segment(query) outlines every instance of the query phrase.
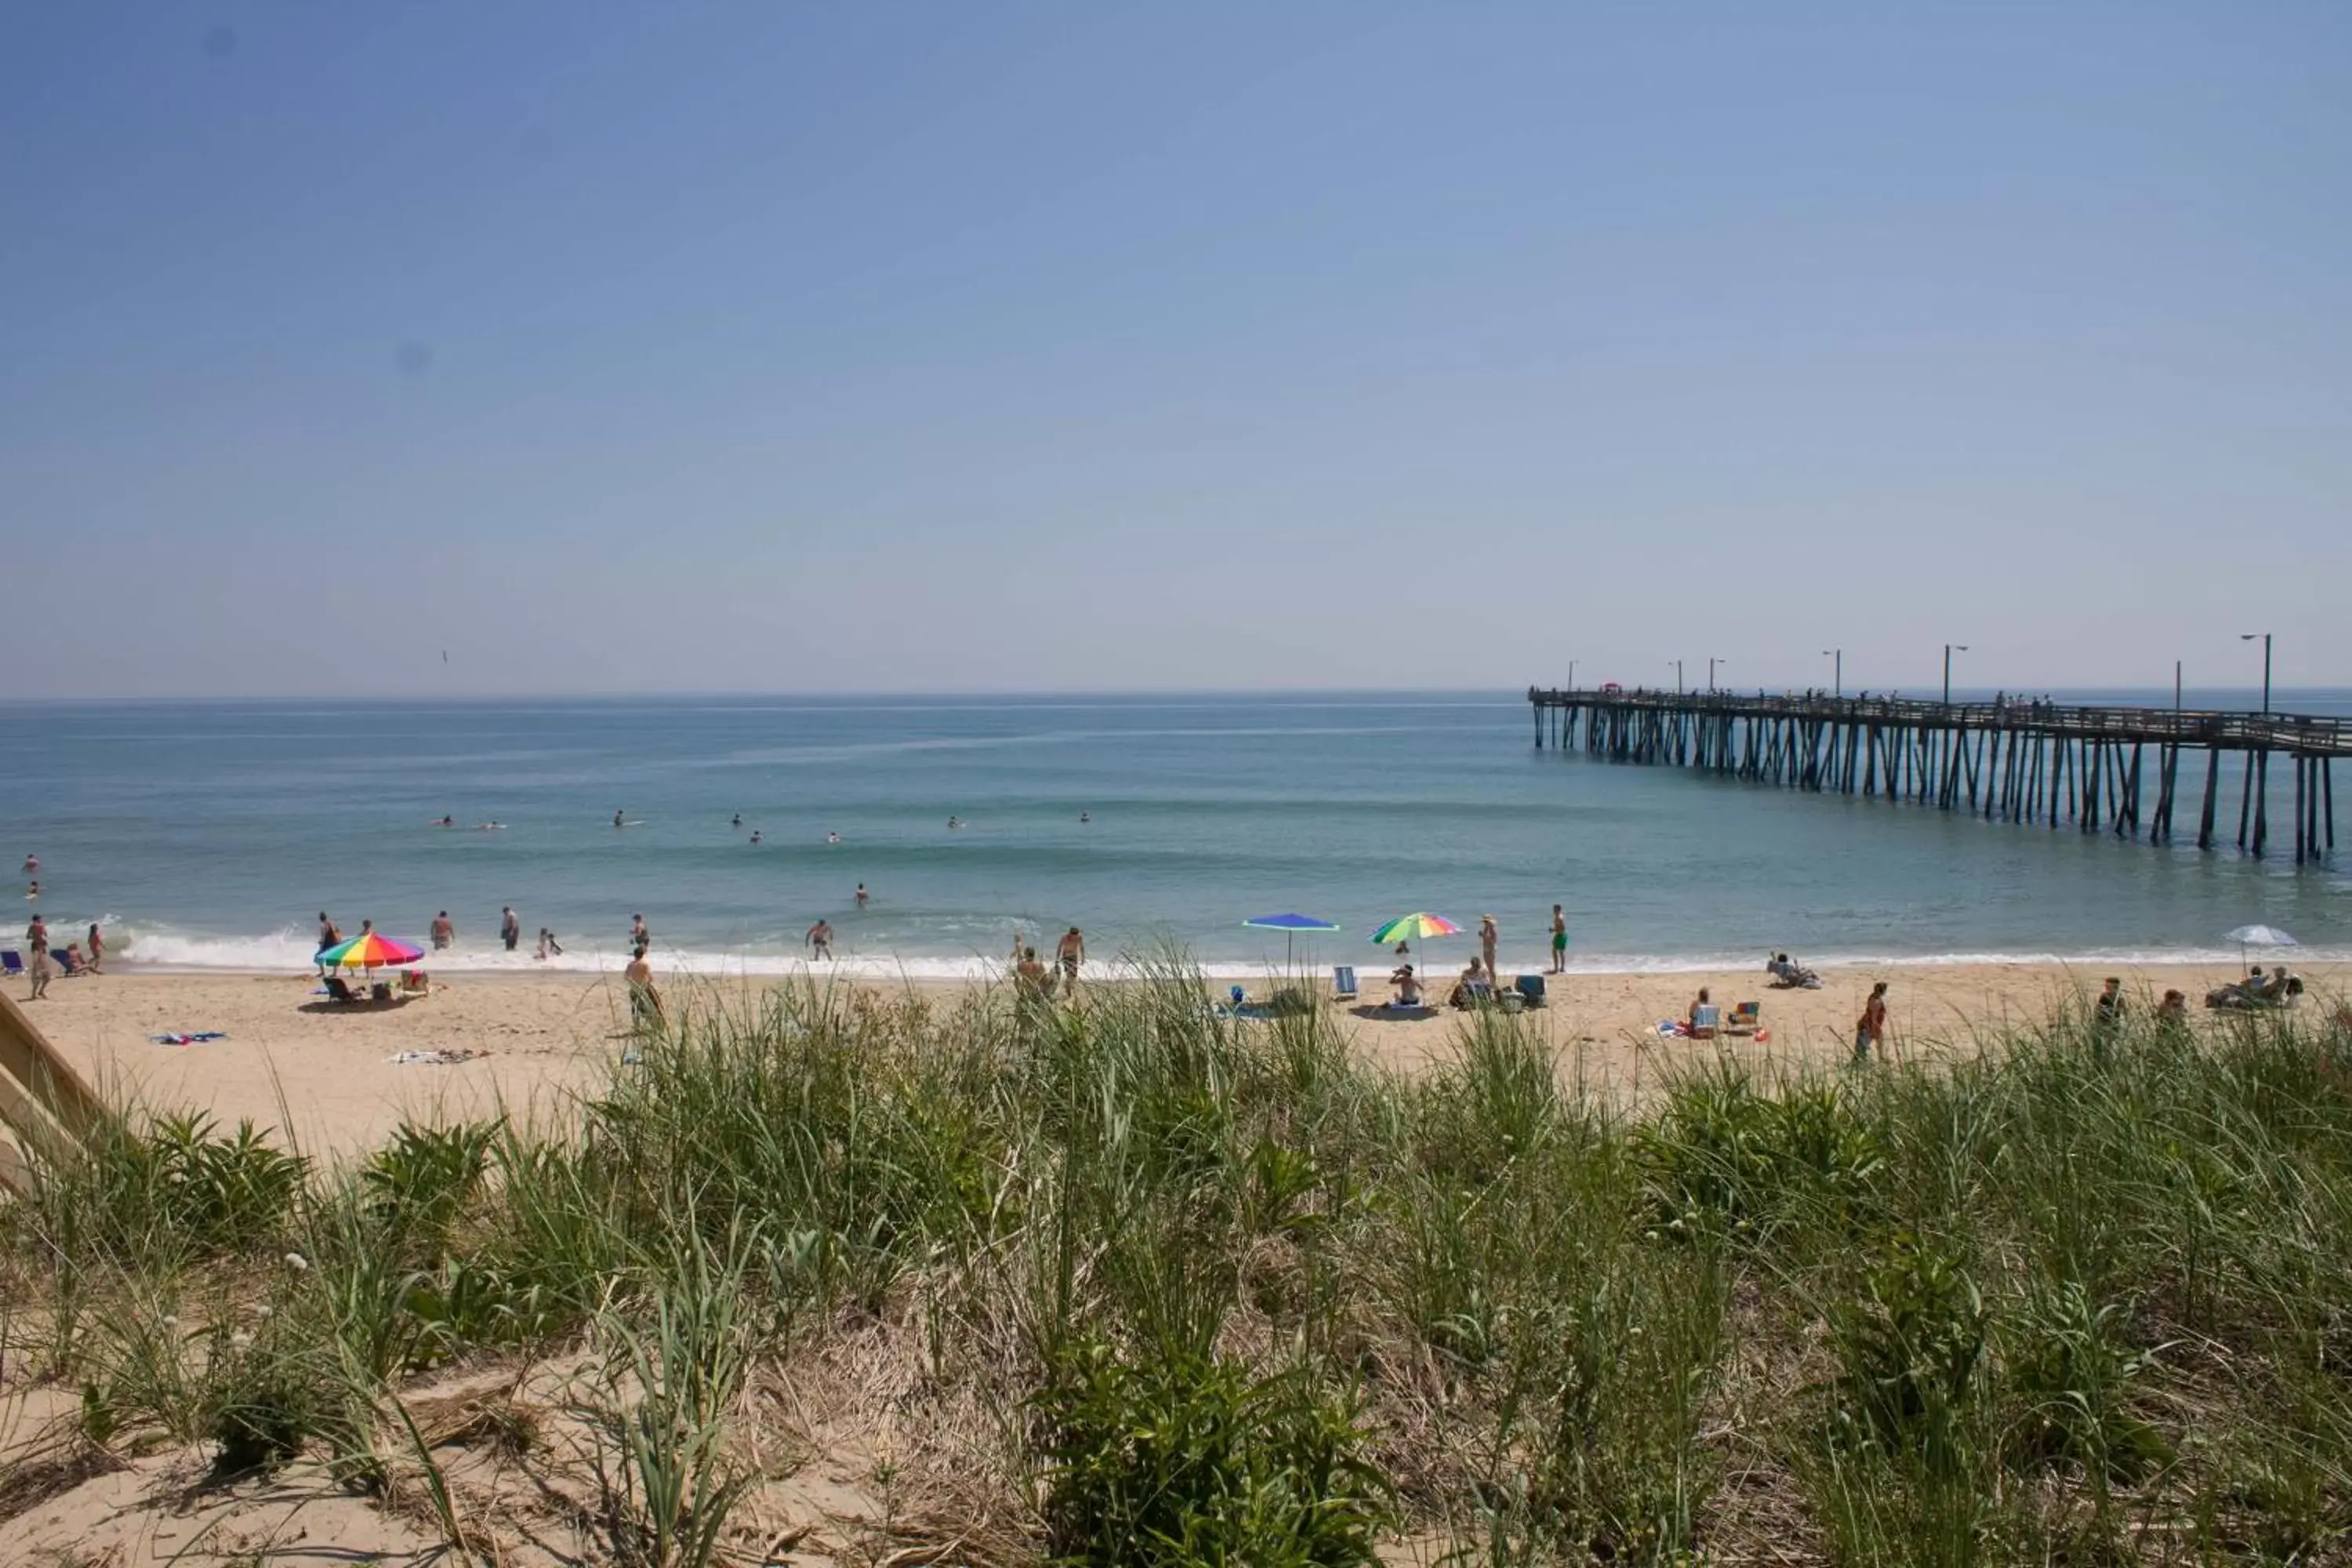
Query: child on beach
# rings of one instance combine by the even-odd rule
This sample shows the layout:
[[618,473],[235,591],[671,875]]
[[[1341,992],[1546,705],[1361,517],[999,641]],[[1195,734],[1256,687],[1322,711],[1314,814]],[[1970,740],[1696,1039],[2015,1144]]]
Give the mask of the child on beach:
[[1885,997],[1889,984],[1883,981],[1874,984],[1856,1026],[1854,1044],[1854,1060],[1857,1066],[1869,1062],[1872,1047],[1879,1046],[1883,1054],[1883,1041],[1887,1015]]
[[646,948],[641,945],[634,950],[632,961],[624,972],[629,989],[633,1027],[639,1029],[661,1026],[665,1021],[662,1005],[646,957]]

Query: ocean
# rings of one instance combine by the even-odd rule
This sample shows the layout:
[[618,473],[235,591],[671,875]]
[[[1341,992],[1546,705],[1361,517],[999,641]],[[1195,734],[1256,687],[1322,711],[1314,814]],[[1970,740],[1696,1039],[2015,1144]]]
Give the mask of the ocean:
[[[1532,748],[1528,709],[1515,692],[1052,699],[536,700],[469,703],[42,703],[0,706],[0,856],[39,855],[42,910],[61,938],[102,920],[120,963],[141,968],[301,970],[322,909],[352,933],[363,918],[421,946],[436,911],[449,911],[460,940],[436,969],[538,970],[531,936],[551,927],[565,949],[551,967],[617,968],[633,913],[645,915],[664,963],[709,973],[790,971],[816,918],[835,925],[838,960],[854,971],[938,976],[998,972],[1017,933],[1042,947],[1076,923],[1097,957],[1181,949],[1215,974],[1254,974],[1286,957],[1283,937],[1243,928],[1248,916],[1298,910],[1344,928],[1298,942],[1299,962],[1379,963],[1369,931],[1402,912],[1432,910],[1469,928],[1496,913],[1507,965],[1538,965],[1551,905],[1565,906],[1576,970],[1742,966],[1786,950],[1806,962],[2236,959],[2223,932],[2255,921],[2294,932],[2313,960],[2352,956],[2352,867],[2311,868],[1994,822],[1880,801],[1815,795]],[[2352,692],[2282,697],[2282,710],[2352,713]],[[526,940],[509,955],[494,940],[502,905],[516,908]],[[1430,963],[1459,962],[1475,948],[1469,935],[1429,945]],[[2163,701],[2171,694],[2074,692],[2061,700]],[[2246,705],[2236,694],[2191,694],[2190,706]]]

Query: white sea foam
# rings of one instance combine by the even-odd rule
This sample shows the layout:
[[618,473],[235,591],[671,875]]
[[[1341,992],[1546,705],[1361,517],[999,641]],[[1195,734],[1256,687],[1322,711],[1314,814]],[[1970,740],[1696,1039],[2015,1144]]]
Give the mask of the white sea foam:
[[[756,948],[716,950],[657,946],[653,959],[663,972],[715,977],[811,975],[875,980],[960,981],[1003,978],[1007,967],[1002,953],[902,953],[841,951],[833,959],[811,960],[804,952]],[[168,928],[110,921],[111,962],[122,967],[153,972],[299,973],[310,969],[314,943],[310,932],[289,927],[261,936],[202,936]],[[2127,967],[2166,964],[2235,964],[2242,959],[2238,948],[2114,949],[2076,952],[1958,952],[1921,954],[1860,952],[1797,953],[1799,960],[1816,968],[1897,970],[1957,965],[2049,965]],[[552,973],[614,973],[626,966],[626,951],[580,943],[543,962],[530,949],[464,946],[425,953],[419,965],[438,973],[523,975]],[[1763,968],[1761,951],[1693,954],[1585,953],[1572,955],[1566,968],[1570,975],[1717,973]],[[1202,976],[1220,981],[1257,980],[1283,967],[1267,960],[1195,960]],[[1414,949],[1413,960],[1441,973],[1466,963],[1475,945],[1459,940]],[[1391,961],[1384,949],[1360,952],[1326,947],[1310,967],[1319,973],[1337,962],[1377,973]],[[2352,963],[2352,948],[2298,947],[2263,951],[2292,964]],[[1089,973],[1112,976],[1137,973],[1149,960],[1100,954],[1088,962]],[[1544,969],[1546,954],[1533,953],[1517,962],[1507,952],[1500,965],[1508,973]]]

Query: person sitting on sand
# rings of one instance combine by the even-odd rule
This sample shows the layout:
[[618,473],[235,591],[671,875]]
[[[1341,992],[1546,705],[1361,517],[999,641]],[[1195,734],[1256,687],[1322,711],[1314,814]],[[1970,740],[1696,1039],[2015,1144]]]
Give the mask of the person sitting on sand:
[[2122,992],[2120,977],[2109,976],[2105,979],[2102,991],[2095,1003],[2095,1021],[2102,1031],[2112,1031],[2122,1024],[2126,1005],[2126,999]]
[[646,956],[647,949],[641,945],[634,950],[631,962],[624,972],[629,989],[633,1026],[641,1029],[650,1026],[659,1027],[665,1021],[662,1005]]
[[1457,1009],[1467,1009],[1479,998],[1481,992],[1491,994],[1491,987],[1488,984],[1486,972],[1480,958],[1473,957],[1465,968],[1449,995],[1448,1006]]
[[1398,1007],[1420,1007],[1423,1004],[1423,993],[1412,965],[1408,963],[1391,973],[1390,980],[1393,992],[1390,1005]]
[[1685,1024],[1687,1033],[1694,1037],[1697,1036],[1701,1027],[1699,1017],[1700,1009],[1711,1005],[1710,988],[1701,985],[1687,1011]]
[[804,932],[804,942],[813,949],[813,956],[817,959],[830,959],[834,931],[827,921],[821,918]]
[[1050,996],[1052,985],[1051,976],[1045,965],[1039,960],[1034,947],[1024,947],[1015,970],[1016,994],[1021,1000],[1031,1002],[1042,1001]]

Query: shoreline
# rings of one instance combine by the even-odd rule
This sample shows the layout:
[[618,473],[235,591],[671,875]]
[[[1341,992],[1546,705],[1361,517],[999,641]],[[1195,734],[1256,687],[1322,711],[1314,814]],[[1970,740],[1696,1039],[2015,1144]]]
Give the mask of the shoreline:
[[[1801,964],[1824,973],[1860,971],[1929,972],[1956,968],[2061,970],[2100,968],[2131,970],[2243,968],[2282,963],[2297,972],[2352,966],[2352,948],[2299,946],[2237,951],[2218,948],[2093,950],[2076,953],[1998,951],[1906,954],[1879,953],[1793,954]],[[699,979],[758,981],[835,977],[857,984],[984,984],[1010,977],[1006,957],[842,953],[830,960],[685,949],[665,952],[657,945],[651,955],[658,968]],[[476,951],[426,955],[408,968],[473,981],[524,982],[619,975],[629,958],[624,950],[588,949],[551,962]],[[1563,972],[1567,976],[1737,975],[1748,968],[1761,976],[1769,952],[1753,954],[1571,954]],[[1213,981],[1254,981],[1270,976],[1328,976],[1336,963],[1354,967],[1360,975],[1390,967],[1392,954],[1367,943],[1371,950],[1350,957],[1327,952],[1312,963],[1232,959],[1169,961]],[[127,949],[109,952],[107,975],[114,977],[295,978],[315,973],[309,963],[142,963]],[[1126,983],[1163,972],[1159,960],[1123,955],[1088,958],[1089,970]],[[1466,936],[1412,956],[1440,974],[1457,970],[1479,951]],[[1549,955],[1538,952],[1521,963],[1506,950],[1498,963],[1507,974],[1548,973]]]

